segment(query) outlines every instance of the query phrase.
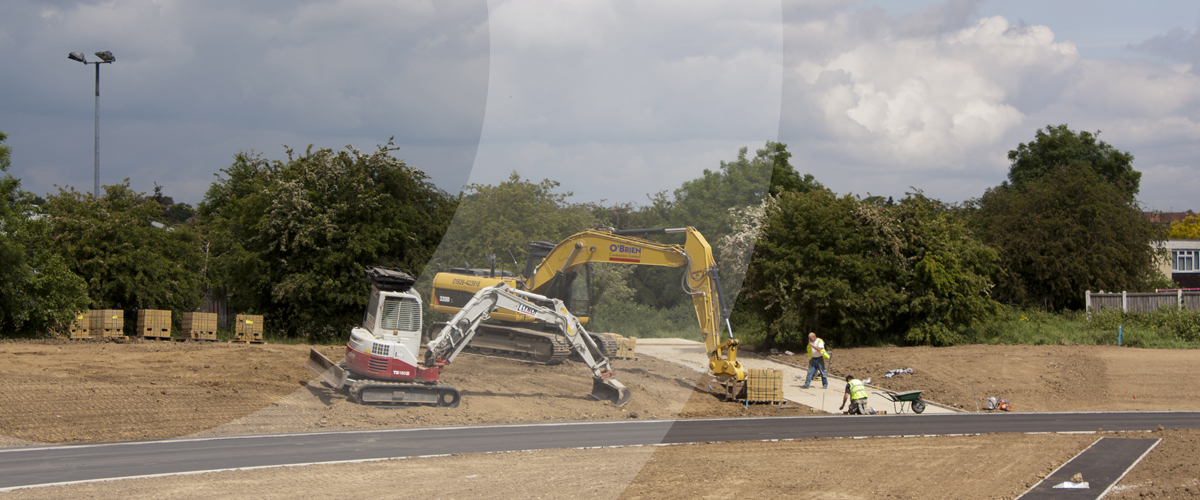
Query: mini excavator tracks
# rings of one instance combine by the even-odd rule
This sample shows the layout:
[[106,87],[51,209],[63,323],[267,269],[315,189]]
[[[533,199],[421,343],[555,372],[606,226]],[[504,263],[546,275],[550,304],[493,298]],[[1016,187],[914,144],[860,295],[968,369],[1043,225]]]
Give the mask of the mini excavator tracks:
[[369,379],[364,379],[353,382],[349,389],[349,394],[353,401],[370,406],[394,407],[399,406],[429,406],[453,408],[458,406],[461,399],[461,395],[458,390],[447,384],[431,384],[392,382]]

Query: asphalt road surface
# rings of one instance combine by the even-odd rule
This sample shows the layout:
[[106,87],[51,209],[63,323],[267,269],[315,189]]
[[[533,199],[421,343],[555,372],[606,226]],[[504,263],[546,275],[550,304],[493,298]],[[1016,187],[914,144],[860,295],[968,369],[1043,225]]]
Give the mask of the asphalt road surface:
[[[1112,438],[1101,438],[1018,498],[1018,500],[1095,499],[1103,498],[1142,458],[1161,442],[1160,439]],[[1073,477],[1078,472],[1082,481],[1076,482]]]
[[446,454],[584,447],[835,437],[978,434],[993,433],[1128,431],[1148,431],[1157,428],[1200,428],[1200,412],[1122,412],[1118,413],[1034,413],[793,417],[741,419],[698,419],[658,421],[587,422],[553,424],[404,429],[186,439],[99,444],[0,449],[0,491],[24,487],[122,478],[289,465],[347,462]]

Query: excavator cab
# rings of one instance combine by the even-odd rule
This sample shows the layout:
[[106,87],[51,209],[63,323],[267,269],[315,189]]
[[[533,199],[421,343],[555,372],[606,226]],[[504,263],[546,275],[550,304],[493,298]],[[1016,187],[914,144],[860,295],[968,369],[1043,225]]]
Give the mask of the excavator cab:
[[557,245],[557,243],[546,241],[529,241],[527,259],[522,275],[531,277],[536,270],[538,265],[544,260]]
[[[591,293],[592,289],[592,265],[585,265],[576,270],[572,271],[554,279],[543,295],[561,300],[572,314],[586,324],[592,313]],[[529,241],[527,259],[522,276],[532,277],[543,260],[557,247],[557,243],[546,241]]]

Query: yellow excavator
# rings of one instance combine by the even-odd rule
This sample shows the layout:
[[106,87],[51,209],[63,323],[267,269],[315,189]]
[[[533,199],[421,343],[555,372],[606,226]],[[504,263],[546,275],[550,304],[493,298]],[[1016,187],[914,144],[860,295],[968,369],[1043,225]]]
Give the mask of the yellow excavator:
[[[744,399],[746,372],[737,360],[738,341],[734,338],[727,319],[728,311],[721,292],[718,271],[710,245],[695,228],[625,229],[601,228],[580,232],[556,244],[542,241],[531,242],[523,275],[492,269],[458,268],[438,273],[434,278],[432,312],[456,314],[483,288],[504,284],[517,290],[561,300],[582,323],[586,324],[590,311],[587,284],[590,277],[585,270],[588,263],[608,263],[683,268],[682,288],[692,299],[703,336],[711,373],[724,381],[727,399]],[[562,363],[571,355],[571,348],[562,337],[530,316],[499,308],[490,315],[491,322],[480,325],[468,350],[481,354],[525,359],[548,364]],[[636,236],[684,232],[686,239],[684,245],[656,243]],[[590,333],[594,342],[609,356],[615,349],[615,339],[603,333]],[[445,328],[446,323],[434,323],[427,329],[427,336],[432,337]],[[729,335],[727,339],[720,339],[721,324],[724,320]]]

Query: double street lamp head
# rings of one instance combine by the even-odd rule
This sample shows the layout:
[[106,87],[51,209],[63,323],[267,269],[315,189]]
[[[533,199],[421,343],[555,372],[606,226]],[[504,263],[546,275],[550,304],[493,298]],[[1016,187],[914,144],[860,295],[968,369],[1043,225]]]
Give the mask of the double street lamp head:
[[74,51],[69,53],[68,58],[71,60],[77,61],[85,64],[89,64],[112,63],[116,59],[110,51],[100,51],[95,53],[95,56],[101,59],[101,61],[90,63],[87,62],[83,52]]
[[101,51],[94,53],[101,61],[88,62],[82,52],[73,51],[68,54],[68,59],[80,62],[86,65],[90,64],[95,65],[95,110],[94,121],[95,125],[94,156],[94,185],[93,196],[99,198],[99,95],[100,72],[99,65],[103,63],[112,63],[116,59],[110,51]]

